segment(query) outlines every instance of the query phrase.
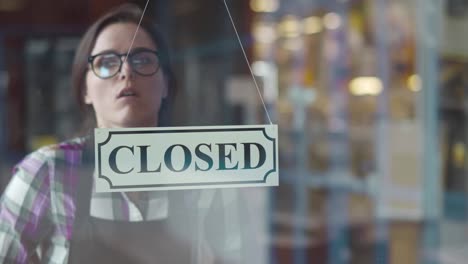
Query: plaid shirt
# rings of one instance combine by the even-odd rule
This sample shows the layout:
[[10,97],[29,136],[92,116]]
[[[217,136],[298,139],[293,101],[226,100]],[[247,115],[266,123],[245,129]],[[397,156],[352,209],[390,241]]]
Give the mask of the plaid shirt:
[[[61,144],[42,148],[30,154],[20,163],[15,167],[13,176],[0,201],[0,263],[27,263],[33,259],[41,259],[41,263],[66,263],[68,259],[69,248],[76,207],[76,196],[79,171],[86,138],[78,138]],[[166,218],[168,214],[168,201],[166,192],[149,192],[139,207],[132,203],[124,193],[93,193],[91,198],[90,215],[100,218],[116,220],[137,221],[152,220]]]

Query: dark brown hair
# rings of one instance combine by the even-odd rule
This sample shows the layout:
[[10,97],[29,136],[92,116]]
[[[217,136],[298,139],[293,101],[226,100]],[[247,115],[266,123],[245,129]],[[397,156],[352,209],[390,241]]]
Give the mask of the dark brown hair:
[[[84,115],[85,121],[84,129],[88,130],[95,126],[94,114],[91,106],[85,104],[84,98],[86,87],[86,74],[88,70],[88,58],[91,54],[98,36],[107,26],[117,23],[129,23],[138,24],[142,15],[142,11],[136,4],[123,4],[109,11],[91,25],[84,35],[78,47],[76,52],[72,69],[72,87],[75,98],[81,111]],[[144,17],[141,22],[140,29],[144,29],[149,35],[157,47],[160,58],[160,62],[168,87],[168,97],[163,100],[159,114],[159,125],[167,125],[169,114],[169,105],[172,104],[176,91],[176,83],[169,56],[169,49],[164,38],[156,25]]]

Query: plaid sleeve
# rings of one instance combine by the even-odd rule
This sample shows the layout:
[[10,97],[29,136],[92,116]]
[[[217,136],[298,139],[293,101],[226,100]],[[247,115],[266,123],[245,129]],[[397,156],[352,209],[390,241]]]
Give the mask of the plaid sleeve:
[[37,258],[36,251],[38,245],[47,233],[50,232],[52,226],[48,220],[50,216],[50,183],[49,166],[48,162],[54,159],[49,159],[44,151],[37,151],[25,158],[14,170],[13,176],[4,193],[0,200],[0,263],[26,263],[32,259]]

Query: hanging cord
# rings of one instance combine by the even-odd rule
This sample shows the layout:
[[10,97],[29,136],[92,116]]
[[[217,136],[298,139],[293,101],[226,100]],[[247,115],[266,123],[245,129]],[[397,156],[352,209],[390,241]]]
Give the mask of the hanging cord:
[[147,0],[146,4],[145,5],[144,9],[142,13],[142,15],[137,26],[137,28],[135,32],[130,46],[128,50],[124,61],[122,62],[125,63],[127,61],[129,54],[132,48],[137,34],[139,29],[148,5],[149,4],[149,0]]
[[249,61],[245,51],[242,44],[241,40],[234,22],[232,17],[228,6],[226,2],[226,0],[223,0],[229,17],[232,25],[235,32],[242,51],[246,62],[250,72],[255,85],[260,98],[264,108],[265,112],[270,123],[270,124],[274,124],[272,122],[262,95],[261,93],[255,77]]
[[[226,0],[223,0],[224,4],[232,25],[236,35],[249,70],[260,98],[264,109],[270,124],[274,124],[272,122],[265,103],[259,87],[247,56],[236,27],[232,17],[228,6],[226,2]],[[150,0],[147,0],[146,4],[134,35],[126,56],[124,62],[124,64],[127,60],[137,34],[141,23],[148,5],[149,1]]]

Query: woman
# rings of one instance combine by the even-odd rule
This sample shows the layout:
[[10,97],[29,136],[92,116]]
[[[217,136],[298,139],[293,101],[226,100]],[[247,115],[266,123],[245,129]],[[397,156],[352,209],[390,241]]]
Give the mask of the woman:
[[[93,193],[93,144],[91,135],[71,140],[58,145],[46,147],[30,154],[15,168],[13,177],[2,198],[0,208],[0,260],[4,263],[28,263],[32,262],[53,263],[209,263],[215,261],[215,255],[220,254],[227,257],[226,252],[216,252],[216,244],[223,240],[218,238],[226,235],[225,228],[216,223],[209,227],[212,235],[204,236],[205,213],[200,213],[200,204],[210,212],[214,208],[224,210],[212,193],[208,193],[209,200],[198,192],[101,193]],[[142,14],[140,9],[132,5],[124,5],[109,12],[93,24],[85,34],[76,53],[73,70],[73,88],[80,106],[89,114],[97,127],[109,128],[130,127],[148,127],[161,125],[166,114],[164,110],[175,91],[173,75],[169,64],[168,49],[158,31],[150,22],[144,19],[138,32],[137,25]],[[200,201],[206,201],[189,207],[187,201]],[[231,251],[235,253],[240,244],[231,244]],[[133,46],[127,58],[126,54],[130,46]]]

